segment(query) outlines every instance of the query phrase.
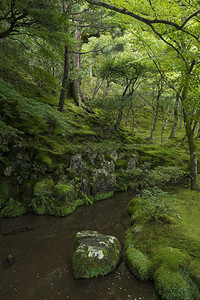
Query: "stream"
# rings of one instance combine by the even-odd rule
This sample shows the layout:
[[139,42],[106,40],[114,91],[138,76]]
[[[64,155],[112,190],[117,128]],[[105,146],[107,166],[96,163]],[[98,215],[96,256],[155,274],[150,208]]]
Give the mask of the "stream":
[[[104,277],[75,280],[72,273],[72,267],[73,245],[76,233],[81,230],[94,230],[104,234],[114,235],[119,239],[123,246],[124,232],[129,227],[130,223],[129,217],[126,210],[126,205],[134,195],[132,191],[125,193],[118,193],[109,199],[90,205],[80,207],[71,215],[59,218],[51,216],[25,215],[20,217],[10,219],[4,218],[0,219],[0,258],[1,264],[9,254],[15,256],[15,261],[13,265],[3,269],[3,264],[0,265],[0,300],[48,300],[52,299],[63,300],[69,299],[74,300],[125,300],[129,299],[140,300],[152,300],[159,299],[151,282],[140,282],[131,274],[123,260],[116,270]],[[34,230],[23,231],[23,228],[31,228]]]

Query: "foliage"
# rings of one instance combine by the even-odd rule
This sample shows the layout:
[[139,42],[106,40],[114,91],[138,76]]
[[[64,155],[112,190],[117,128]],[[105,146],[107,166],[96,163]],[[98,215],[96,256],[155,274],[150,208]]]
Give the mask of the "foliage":
[[55,205],[55,199],[53,196],[51,191],[43,190],[42,190],[35,193],[35,197],[31,200],[29,204],[29,208],[34,212],[41,215],[48,214],[49,214],[54,207]]
[[169,214],[171,210],[171,207],[175,200],[173,194],[173,196],[163,191],[156,187],[155,187],[150,190],[143,190],[142,194],[138,196],[139,202],[140,200],[142,210],[143,210],[148,214],[150,215],[152,219],[156,221],[157,220],[162,217],[163,217],[164,214]]
[[[4,116],[9,116],[13,118],[17,116],[22,120],[32,119],[36,119],[40,123],[39,126],[43,126],[48,127],[52,130],[56,129],[58,126],[61,135],[65,135],[69,128],[65,118],[62,114],[49,105],[38,101],[37,100],[23,97],[23,96],[13,88],[14,87],[0,78],[0,96],[2,100],[1,107],[4,112]],[[16,107],[14,111],[11,110],[13,106]]]
[[186,178],[186,174],[180,167],[170,166],[159,166],[149,171],[149,177],[152,182],[153,183],[159,185],[159,184],[163,186],[164,185],[168,183],[172,184],[176,183],[185,178]]
[[0,217],[14,217],[22,215],[26,212],[26,209],[23,204],[12,198],[11,198],[5,203],[1,198],[0,201]]

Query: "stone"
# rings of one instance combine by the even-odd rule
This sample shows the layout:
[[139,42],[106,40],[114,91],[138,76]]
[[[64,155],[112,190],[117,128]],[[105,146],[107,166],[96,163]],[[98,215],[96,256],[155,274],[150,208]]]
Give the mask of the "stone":
[[127,170],[134,170],[136,167],[136,165],[138,161],[138,157],[137,156],[133,154],[131,158],[128,159],[127,164]]
[[95,166],[95,160],[97,156],[97,153],[92,151],[92,150],[88,148],[89,149],[86,149],[84,154],[86,155],[90,163],[94,166]]
[[117,175],[108,173],[105,169],[95,169],[94,171],[93,169],[92,180],[92,181],[94,185],[94,193],[97,194],[108,193],[114,190],[114,189],[116,182],[116,176]]
[[77,154],[73,156],[72,155],[70,162],[70,169],[71,169],[77,173],[80,173],[78,172],[82,171],[83,167],[83,163],[81,154]]
[[118,158],[119,158],[116,150],[114,150],[111,154],[111,156],[115,162]]
[[101,167],[107,171],[109,173],[115,172],[115,165],[114,161],[110,160],[112,161],[103,160],[101,164]]
[[73,273],[75,279],[82,278],[90,278],[94,277],[103,276],[113,271],[119,263],[120,259],[121,250],[121,246],[117,238],[113,236],[106,235],[100,234],[96,231],[82,231],[77,233],[74,245],[73,266]]

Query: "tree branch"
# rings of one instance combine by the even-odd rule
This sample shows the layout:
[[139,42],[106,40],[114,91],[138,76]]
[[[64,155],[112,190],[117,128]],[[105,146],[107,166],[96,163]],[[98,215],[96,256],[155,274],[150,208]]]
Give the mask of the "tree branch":
[[119,13],[130,16],[131,17],[148,25],[157,24],[163,24],[171,26],[191,36],[199,42],[199,35],[196,36],[188,31],[184,30],[183,28],[188,21],[200,13],[200,10],[198,10],[187,18],[182,24],[181,26],[174,22],[168,21],[169,20],[157,19],[158,18],[152,19],[148,19],[141,16],[130,11],[125,8],[120,8],[116,6],[103,2],[96,0],[85,0],[89,3],[94,5],[101,6]]
[[86,8],[88,9],[85,9],[79,12],[72,12],[69,14],[73,15],[77,15],[81,14],[90,10],[90,8]]
[[83,55],[81,54],[86,54],[94,52],[99,52],[103,50],[103,49],[107,47],[108,46],[104,46],[104,47],[98,50],[92,50],[84,52],[78,52],[70,50],[69,49],[70,53],[78,54]]

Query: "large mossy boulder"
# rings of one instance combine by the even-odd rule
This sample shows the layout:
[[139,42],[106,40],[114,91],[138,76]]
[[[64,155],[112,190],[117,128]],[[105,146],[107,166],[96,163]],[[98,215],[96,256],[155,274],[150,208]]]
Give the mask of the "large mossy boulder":
[[82,278],[90,278],[99,276],[103,276],[113,271],[116,267],[119,262],[120,258],[120,254],[121,248],[120,244],[117,238],[113,236],[111,236],[100,234],[96,231],[83,231],[77,233],[74,246],[75,251],[73,257],[73,272],[75,279]]

